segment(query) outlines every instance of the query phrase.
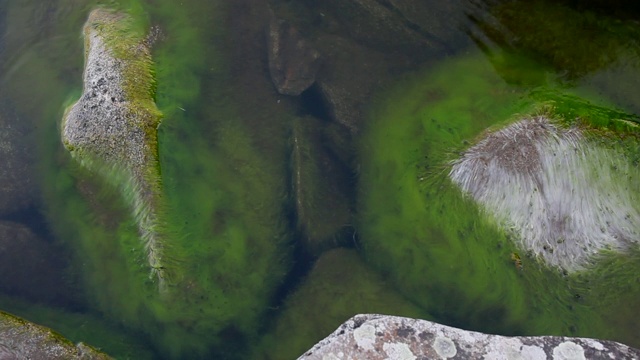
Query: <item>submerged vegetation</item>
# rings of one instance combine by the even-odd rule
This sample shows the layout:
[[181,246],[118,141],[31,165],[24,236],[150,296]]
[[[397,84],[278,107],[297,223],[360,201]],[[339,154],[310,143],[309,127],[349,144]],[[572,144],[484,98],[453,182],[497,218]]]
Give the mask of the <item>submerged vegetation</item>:
[[[50,34],[26,26],[22,39],[16,36],[22,25],[11,24],[0,45],[16,56],[0,59],[0,92],[16,103],[18,113],[34,127],[32,143],[37,144],[43,214],[57,244],[74,254],[68,276],[82,292],[73,296],[82,315],[0,298],[0,308],[55,328],[73,341],[86,341],[115,356],[143,358],[288,358],[296,356],[355,313],[373,312],[424,318],[472,330],[513,335],[571,335],[606,338],[640,346],[639,325],[631,320],[638,311],[640,154],[637,99],[609,91],[612,81],[599,79],[600,71],[626,72],[638,52],[634,30],[625,22],[545,2],[504,2],[484,10],[494,23],[470,15],[476,46],[450,52],[445,59],[429,58],[422,68],[400,74],[406,65],[382,65],[395,80],[361,108],[369,110],[353,130],[331,119],[333,109],[304,112],[298,102],[331,101],[332,82],[308,91],[303,100],[279,96],[268,79],[262,19],[287,2],[169,0],[56,0],[43,8],[38,0],[8,0],[8,18],[34,17]],[[83,142],[65,132],[72,102],[81,97],[82,41],[78,36],[83,23],[95,7],[104,21],[91,17],[85,29],[85,63],[92,61],[89,45],[103,45],[118,61],[123,92],[104,99],[123,106],[126,119],[106,152],[95,148],[96,138]],[[305,25],[327,33],[326,43],[347,33],[328,12]],[[585,52],[571,42],[592,33],[595,40]],[[350,39],[339,38],[340,49],[348,49]],[[84,82],[100,80],[85,73]],[[126,137],[135,132],[137,144]],[[122,336],[136,337],[130,344]],[[140,158],[128,159],[137,150]],[[84,326],[96,331],[77,331]]]

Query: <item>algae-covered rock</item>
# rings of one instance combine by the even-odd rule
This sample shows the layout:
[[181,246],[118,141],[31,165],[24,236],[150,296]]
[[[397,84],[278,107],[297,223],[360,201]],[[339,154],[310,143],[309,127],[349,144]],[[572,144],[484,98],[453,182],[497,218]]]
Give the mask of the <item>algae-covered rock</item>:
[[60,335],[47,328],[27,321],[4,312],[0,311],[0,358],[5,359],[70,359],[101,359],[106,360],[112,358],[82,343],[74,344]]
[[[634,327],[611,327],[605,320],[612,309],[633,307],[624,300],[597,295],[608,290],[618,296],[639,291],[637,285],[627,285],[640,265],[637,255],[638,168],[637,117],[554,90],[552,85],[533,91],[505,83],[485,59],[472,56],[452,61],[401,82],[372,113],[371,125],[361,137],[358,227],[366,259],[393,278],[404,295],[424,306],[439,321],[462,327],[505,334],[538,334],[549,333],[621,338]],[[621,277],[615,283],[604,280],[602,273]],[[617,271],[602,270],[619,267]]]
[[317,261],[302,285],[286,300],[273,326],[265,336],[261,343],[260,350],[251,358],[258,359],[293,359],[329,333],[346,319],[362,311],[391,314],[404,314],[401,316],[420,317],[429,316],[426,312],[396,293],[391,284],[365,264],[355,250],[341,249],[334,249],[323,254]]
[[[453,164],[450,174],[451,179],[495,217],[502,228],[511,234],[521,249],[551,265],[570,271],[583,269],[594,262],[603,250],[625,252],[640,242],[640,210],[637,205],[640,201],[640,172],[624,152],[597,140],[597,135],[590,131],[588,124],[563,125],[564,119],[557,120],[552,110],[532,117],[526,116],[503,129],[485,134]],[[623,118],[620,124],[639,127]],[[615,141],[615,135],[611,134],[606,142]]]
[[147,253],[147,259],[150,270],[157,278],[160,288],[165,287],[165,264],[163,260],[165,241],[159,230],[162,207],[161,184],[158,157],[157,132],[161,116],[154,102],[154,81],[151,66],[150,50],[145,42],[144,33],[139,30],[127,14],[99,8],[91,12],[84,28],[86,52],[83,93],[79,101],[69,108],[65,115],[62,126],[63,142],[74,158],[86,167],[106,178],[120,189],[138,223],[139,231]]

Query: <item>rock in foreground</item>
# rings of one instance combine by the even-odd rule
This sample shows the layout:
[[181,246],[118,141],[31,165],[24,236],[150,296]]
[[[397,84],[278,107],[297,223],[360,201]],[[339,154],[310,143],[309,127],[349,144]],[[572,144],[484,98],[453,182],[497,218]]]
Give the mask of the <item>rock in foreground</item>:
[[77,359],[83,359],[88,360],[93,359],[106,360],[111,358],[82,343],[75,345],[71,342],[47,328],[27,321],[4,312],[0,312],[0,359],[62,359],[66,360]]
[[553,336],[525,337],[511,337],[491,335],[454,328],[423,320],[381,315],[357,315],[341,325],[338,329],[299,358],[305,360],[321,359],[325,360],[334,359],[401,359],[405,360],[428,359],[562,359],[630,359],[640,357],[640,351],[616,342],[591,339]]

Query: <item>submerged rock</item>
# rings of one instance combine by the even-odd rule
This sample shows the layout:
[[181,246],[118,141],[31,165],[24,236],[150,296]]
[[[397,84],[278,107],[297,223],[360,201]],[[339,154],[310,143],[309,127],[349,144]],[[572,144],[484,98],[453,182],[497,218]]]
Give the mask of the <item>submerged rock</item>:
[[272,16],[269,27],[268,38],[268,54],[269,66],[271,77],[279,93],[287,95],[299,95],[310,86],[314,83],[316,74],[320,65],[320,53],[315,49],[299,34],[297,29],[284,20],[279,20]]
[[325,141],[323,132],[324,127],[320,120],[311,117],[299,118],[293,124],[291,143],[292,191],[295,205],[297,224],[305,249],[312,254],[318,254],[324,250],[353,242],[350,232],[352,221],[352,201],[349,195],[352,190],[350,185],[351,175],[349,169],[332,155],[324,145]]
[[543,114],[532,117],[526,117],[498,131],[486,133],[480,141],[465,152],[460,159],[454,161],[449,175],[453,181],[485,208],[518,243],[525,251],[542,259],[550,265],[569,271],[584,269],[604,250],[626,251],[640,242],[640,211],[637,206],[640,201],[640,172],[626,157],[624,153],[598,142],[585,126],[566,127],[553,118],[553,114]]
[[107,360],[112,358],[83,343],[74,344],[60,335],[47,328],[27,321],[4,312],[0,311],[0,359],[58,359],[62,360],[81,359],[86,359]]
[[154,102],[154,85],[150,53],[144,37],[136,28],[132,18],[125,14],[101,8],[91,12],[84,28],[86,52],[83,93],[79,101],[69,108],[65,114],[62,126],[62,138],[64,144],[74,158],[91,171],[97,173],[118,188],[129,205],[132,213],[138,224],[140,235],[145,247],[148,266],[156,278],[161,289],[165,287],[164,239],[159,228],[163,202],[158,158],[157,129],[160,123],[161,115]]
[[366,259],[378,269],[389,274],[403,294],[425,308],[439,321],[488,333],[513,334],[561,334],[626,340],[633,347],[639,339],[627,340],[637,325],[617,319],[614,327],[609,313],[635,308],[625,297],[640,293],[635,274],[640,270],[638,238],[639,155],[637,117],[567,94],[550,86],[529,91],[502,81],[485,58],[469,57],[450,61],[397,85],[376,108],[369,128],[361,135],[358,210],[358,232]]
[[365,314],[355,316],[339,327],[336,331],[298,358],[302,360],[354,358],[374,360],[383,359],[525,359],[537,360],[556,359],[627,359],[640,357],[640,351],[617,342],[584,338],[552,336],[526,337],[510,337],[485,334],[451,327],[424,320],[390,316]]

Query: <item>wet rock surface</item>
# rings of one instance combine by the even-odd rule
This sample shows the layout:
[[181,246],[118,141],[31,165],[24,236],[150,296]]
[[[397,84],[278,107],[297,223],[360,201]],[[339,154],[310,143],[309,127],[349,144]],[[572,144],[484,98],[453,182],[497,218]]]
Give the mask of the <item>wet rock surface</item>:
[[557,336],[521,337],[511,337],[491,335],[454,328],[423,320],[381,315],[357,315],[347,321],[334,332],[299,358],[305,360],[324,359],[342,359],[349,358],[374,360],[379,359],[527,359],[535,360],[558,359],[624,359],[639,358],[640,350],[612,341]]
[[60,335],[47,328],[27,321],[4,312],[0,311],[0,360],[27,359],[49,359],[53,360],[57,359],[64,360],[78,359],[93,360],[106,360],[112,358],[83,343],[74,344]]
[[299,33],[298,30],[286,21],[277,19],[273,16],[269,24],[268,41],[268,52],[269,66],[271,77],[279,93],[287,95],[299,95],[310,86],[315,81],[315,77],[321,63],[320,53],[308,44]]
[[63,143],[77,161],[91,171],[98,174],[120,190],[136,218],[145,248],[150,272],[157,277],[160,290],[165,287],[165,270],[163,261],[165,240],[158,232],[159,210],[162,206],[157,141],[157,130],[162,116],[155,104],[153,97],[154,78],[151,68],[151,55],[143,34],[137,34],[131,24],[132,20],[128,15],[111,10],[99,8],[91,12],[84,28],[84,35],[87,43],[83,93],[80,99],[66,111],[61,131]]
[[348,167],[333,156],[326,146],[323,131],[324,126],[323,122],[312,117],[307,117],[294,120],[292,132],[292,156],[291,160],[292,172],[292,190],[294,197],[298,229],[303,240],[304,246],[309,253],[318,254],[324,250],[353,242],[351,231],[353,201],[348,194],[353,193],[351,175]]

